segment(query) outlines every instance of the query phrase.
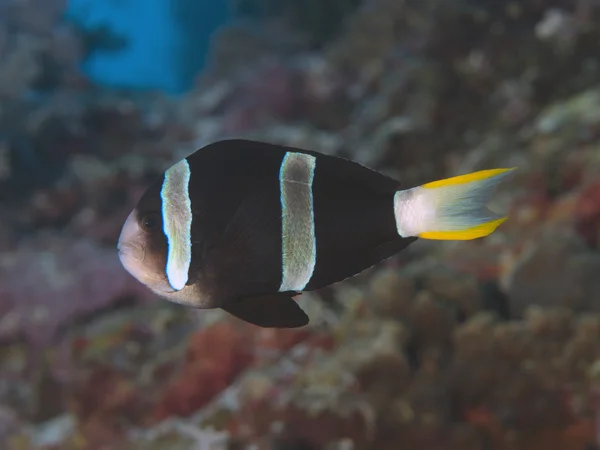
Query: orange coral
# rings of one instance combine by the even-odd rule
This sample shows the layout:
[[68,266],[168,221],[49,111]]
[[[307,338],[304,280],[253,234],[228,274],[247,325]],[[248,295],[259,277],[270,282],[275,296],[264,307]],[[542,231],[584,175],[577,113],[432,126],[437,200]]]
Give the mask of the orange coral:
[[191,336],[185,362],[180,374],[169,383],[156,406],[152,415],[154,420],[159,420],[173,415],[186,416],[196,411],[208,402],[217,394],[226,388],[252,360],[249,344],[247,328],[243,327],[238,327],[236,323],[226,321],[211,326],[198,332]]

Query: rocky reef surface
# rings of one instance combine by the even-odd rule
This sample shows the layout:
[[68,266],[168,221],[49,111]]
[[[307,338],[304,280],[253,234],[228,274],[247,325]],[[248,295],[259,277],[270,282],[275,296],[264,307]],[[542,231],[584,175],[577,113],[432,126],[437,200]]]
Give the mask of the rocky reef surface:
[[[219,31],[211,46],[210,63],[191,92],[178,100],[155,93],[109,91],[93,85],[78,71],[78,63],[99,40],[61,23],[59,0],[0,1],[0,447],[14,450],[88,449],[429,450],[590,450],[600,447],[600,4],[594,0],[443,1],[379,0],[315,2],[252,0],[234,2],[240,11],[260,11],[260,27],[254,14]],[[114,250],[121,224],[150,180],[176,160],[208,142],[233,135],[305,147],[352,158],[397,177],[408,187],[438,178],[490,167],[520,167],[499,193],[495,208],[509,212],[510,220],[489,238],[470,242],[418,242],[394,258],[350,280],[300,298],[312,324],[300,330],[261,330],[214,311],[193,311],[158,300],[122,270]]]

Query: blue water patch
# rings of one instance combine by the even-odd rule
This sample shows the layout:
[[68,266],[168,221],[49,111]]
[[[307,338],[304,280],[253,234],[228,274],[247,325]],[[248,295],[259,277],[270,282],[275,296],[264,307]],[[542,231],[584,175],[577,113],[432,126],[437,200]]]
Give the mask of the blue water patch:
[[82,70],[96,83],[114,88],[137,89],[157,89],[172,93],[181,93],[190,88],[197,73],[203,67],[211,34],[228,20],[227,0],[68,0],[65,17],[83,30],[92,31],[104,28],[123,41],[124,47],[116,49],[98,49],[92,52],[82,64]]

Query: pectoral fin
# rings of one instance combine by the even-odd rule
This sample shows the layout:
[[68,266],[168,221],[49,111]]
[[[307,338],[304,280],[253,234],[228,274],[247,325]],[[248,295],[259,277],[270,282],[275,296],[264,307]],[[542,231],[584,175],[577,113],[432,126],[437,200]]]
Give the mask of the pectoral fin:
[[260,327],[267,328],[295,328],[304,326],[309,323],[309,318],[292,297],[296,293],[285,292],[274,294],[245,298],[222,307],[222,309],[240,319]]

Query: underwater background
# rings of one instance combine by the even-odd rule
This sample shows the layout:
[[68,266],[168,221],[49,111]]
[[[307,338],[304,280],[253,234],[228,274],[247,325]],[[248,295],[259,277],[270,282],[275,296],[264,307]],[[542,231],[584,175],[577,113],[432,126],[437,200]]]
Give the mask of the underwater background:
[[[181,450],[600,450],[600,1],[585,0],[0,0],[0,449]],[[499,190],[496,208],[509,212],[509,220],[488,238],[466,242],[418,242],[388,261],[349,280],[299,298],[312,321],[308,327],[291,330],[258,329],[218,311],[195,311],[160,300],[123,270],[115,248],[122,223],[150,182],[170,165],[205,144],[228,137],[252,138],[348,157],[399,178],[406,187],[479,169],[519,166],[519,171]]]

